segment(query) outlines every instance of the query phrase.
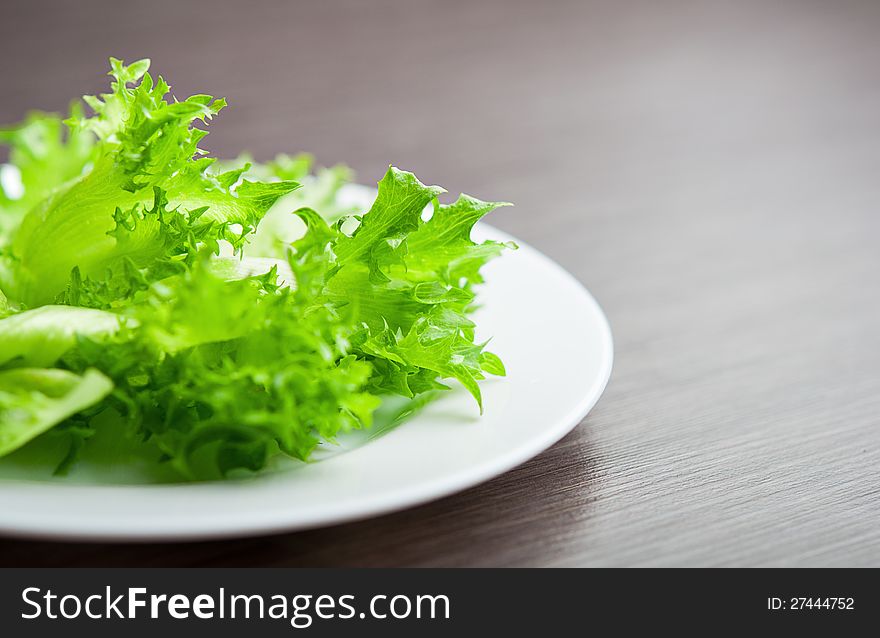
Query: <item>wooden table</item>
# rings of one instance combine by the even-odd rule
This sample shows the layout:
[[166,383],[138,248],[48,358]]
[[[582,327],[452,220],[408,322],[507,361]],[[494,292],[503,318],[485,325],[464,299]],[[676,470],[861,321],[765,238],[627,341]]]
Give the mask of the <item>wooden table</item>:
[[73,545],[0,540],[0,562],[27,565],[880,565],[880,171],[880,4],[797,2],[383,2],[227,3],[155,0],[140,4],[5,2],[0,27],[0,121],[16,121],[28,108],[61,109],[71,96],[102,89],[107,56],[150,57],[180,93],[205,92],[228,96],[231,106],[216,122],[205,146],[221,156],[249,148],[260,159],[282,151],[311,150],[324,163],[348,162],[364,182],[376,181],[390,162],[453,190],[517,203],[491,220],[556,259],[589,287],[608,313],[616,341],[615,372],[604,399],[574,432],[540,457],[484,485],[422,507],[354,524],[266,538],[181,545]]

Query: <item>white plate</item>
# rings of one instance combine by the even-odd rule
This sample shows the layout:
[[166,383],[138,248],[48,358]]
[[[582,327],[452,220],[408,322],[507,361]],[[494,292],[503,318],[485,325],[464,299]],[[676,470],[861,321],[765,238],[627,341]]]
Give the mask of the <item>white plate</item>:
[[192,484],[141,484],[122,468],[108,479],[83,469],[60,481],[32,469],[17,474],[14,466],[0,473],[0,533],[44,538],[130,541],[200,539],[261,534],[309,528],[368,517],[419,504],[468,488],[511,469],[548,448],[576,426],[600,398],[612,367],[612,338],[606,319],[594,299],[570,274],[536,250],[487,225],[477,225],[474,239],[515,240],[520,248],[490,263],[485,270],[487,282],[479,294],[483,306],[476,315],[480,337],[492,337],[491,350],[502,356],[509,376],[483,382],[484,414],[481,418],[473,399],[461,389],[447,393],[403,425],[379,437],[352,436],[342,442],[341,453],[319,455],[318,462],[288,464],[281,470],[247,480]]

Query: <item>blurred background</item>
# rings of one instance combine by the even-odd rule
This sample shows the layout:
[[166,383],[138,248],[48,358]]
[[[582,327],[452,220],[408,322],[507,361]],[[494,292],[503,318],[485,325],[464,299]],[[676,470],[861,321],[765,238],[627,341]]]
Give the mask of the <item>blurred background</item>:
[[321,164],[347,163],[364,183],[377,182],[390,162],[448,190],[517,203],[489,220],[553,257],[586,285],[607,311],[616,340],[615,372],[606,395],[582,426],[543,456],[483,486],[408,512],[327,530],[225,543],[107,548],[0,541],[0,558],[10,563],[339,564],[377,565],[880,564],[880,400],[880,216],[880,2],[572,2],[383,0],[307,2],[103,1],[58,2],[5,0],[0,21],[0,123],[18,122],[29,109],[64,110],[70,98],[106,89],[107,57],[149,58],[180,97],[199,92],[227,97],[230,105],[214,122],[203,146],[222,158],[248,149],[259,160],[281,152],[312,151]]

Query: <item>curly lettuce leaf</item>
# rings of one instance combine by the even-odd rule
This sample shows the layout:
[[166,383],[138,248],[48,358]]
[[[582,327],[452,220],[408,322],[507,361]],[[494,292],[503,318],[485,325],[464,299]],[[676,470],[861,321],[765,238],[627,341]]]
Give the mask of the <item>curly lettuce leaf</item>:
[[[68,130],[60,117],[54,114],[31,112],[22,123],[10,128],[0,129],[0,145],[9,146],[9,164],[0,165],[0,245],[4,244],[28,211],[58,189],[81,176],[94,157],[95,139],[89,132]],[[82,117],[82,106],[75,102],[71,107],[70,118]]]
[[85,98],[96,114],[74,120],[71,124],[73,134],[91,133],[99,140],[92,170],[68,187],[54,192],[28,212],[14,236],[0,272],[0,285],[9,297],[29,307],[52,303],[64,290],[75,267],[81,277],[103,279],[124,268],[127,261],[140,268],[161,257],[162,232],[155,223],[136,224],[125,237],[120,230],[120,217],[136,218],[163,193],[164,213],[184,215],[195,234],[212,224],[226,240],[253,232],[261,218],[277,199],[297,188],[298,184],[287,180],[265,183],[240,180],[240,170],[216,175],[206,172],[212,161],[203,157],[197,145],[207,132],[194,126],[196,122],[205,123],[225,106],[225,101],[198,94],[180,102],[168,99],[169,85],[160,77],[155,83],[147,71],[150,61],[142,60],[127,66],[112,58],[112,93]]
[[130,309],[139,328],[110,343],[84,340],[63,358],[64,365],[74,370],[96,368],[105,372],[117,386],[109,404],[161,450],[184,477],[201,478],[226,475],[236,469],[256,471],[264,466],[271,455],[279,451],[304,460],[321,440],[331,440],[342,430],[368,426],[379,398],[363,390],[371,373],[370,365],[345,352],[346,324],[327,308],[320,310],[297,302],[295,290],[273,284],[274,273],[229,282],[217,276],[202,262],[182,277],[153,287],[146,302]]
[[[337,308],[351,312],[360,328],[350,337],[357,353],[378,364],[374,386],[409,396],[440,387],[434,377],[457,379],[483,408],[478,382],[487,374],[505,374],[498,358],[483,350],[485,344],[474,344],[474,324],[467,316],[473,304],[472,284],[480,281],[479,268],[505,247],[492,241],[476,244],[470,237],[472,227],[483,215],[506,203],[489,203],[462,195],[453,205],[440,205],[435,198],[443,189],[422,184],[413,174],[391,167],[380,183],[376,200],[352,235],[343,234],[340,225],[310,232],[305,240],[294,244],[296,249],[315,251],[316,236],[331,248],[321,297]],[[308,211],[301,211],[314,227],[322,222]],[[433,215],[425,221],[424,208],[433,201]]]
[[256,163],[246,155],[230,162],[219,162],[208,170],[220,169],[228,171],[235,169],[242,170],[245,178],[267,182],[280,181],[295,181],[304,187],[279,198],[261,220],[255,233],[248,237],[244,250],[244,255],[285,259],[290,244],[303,235],[304,227],[299,218],[291,213],[301,208],[311,208],[318,211],[325,220],[334,221],[358,211],[342,194],[345,186],[352,183],[353,173],[348,167],[341,165],[329,167],[316,167],[313,155],[303,153],[295,156],[280,154],[267,163]]

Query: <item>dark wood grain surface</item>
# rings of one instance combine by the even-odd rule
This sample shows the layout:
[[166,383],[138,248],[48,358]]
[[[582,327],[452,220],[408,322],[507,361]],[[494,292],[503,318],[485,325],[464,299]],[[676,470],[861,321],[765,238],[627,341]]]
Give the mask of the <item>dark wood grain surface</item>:
[[544,454],[502,477],[433,504],[367,521],[290,535],[198,544],[158,545],[76,545],[0,540],[0,563],[31,565],[880,565],[880,169],[880,3],[824,2],[211,2],[5,2],[0,13],[0,122],[16,121],[30,108],[62,109],[70,97],[102,89],[107,56],[150,57],[179,93],[206,92],[227,96],[230,103],[204,145],[220,156],[248,148],[260,159],[281,151],[310,150],[324,163],[348,162],[364,182],[376,181],[390,161],[449,188],[518,204],[491,221],[555,258],[591,289],[609,316],[616,341],[615,372],[604,399],[574,432]]

